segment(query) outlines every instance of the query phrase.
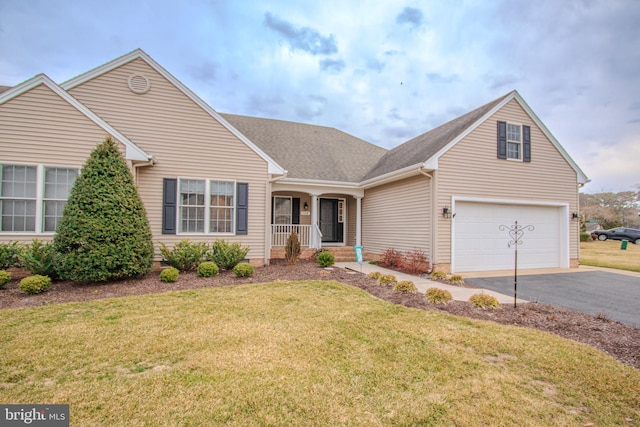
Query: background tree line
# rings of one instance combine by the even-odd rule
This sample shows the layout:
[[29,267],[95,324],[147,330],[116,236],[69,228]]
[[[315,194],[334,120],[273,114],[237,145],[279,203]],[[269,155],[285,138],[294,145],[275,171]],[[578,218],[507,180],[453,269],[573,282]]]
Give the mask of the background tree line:
[[593,194],[583,193],[579,193],[579,199],[581,216],[583,221],[597,220],[604,230],[616,227],[640,228],[640,185],[636,185],[637,191],[624,191],[619,193],[607,192]]

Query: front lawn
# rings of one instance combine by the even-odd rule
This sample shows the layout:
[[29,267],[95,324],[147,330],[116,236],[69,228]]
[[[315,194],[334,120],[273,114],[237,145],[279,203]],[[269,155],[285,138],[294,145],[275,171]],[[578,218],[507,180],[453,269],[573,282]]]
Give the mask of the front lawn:
[[640,422],[640,372],[586,345],[543,332],[399,306],[375,298],[361,290],[332,281],[300,281],[186,291],[0,311],[0,401],[4,403],[70,403],[71,425],[234,425],[239,426],[262,425],[536,425],[634,425]]
[[633,244],[628,242],[626,250],[621,250],[621,241],[608,240],[606,241],[599,241],[580,242],[580,263],[585,265],[626,270],[640,272],[640,245]]

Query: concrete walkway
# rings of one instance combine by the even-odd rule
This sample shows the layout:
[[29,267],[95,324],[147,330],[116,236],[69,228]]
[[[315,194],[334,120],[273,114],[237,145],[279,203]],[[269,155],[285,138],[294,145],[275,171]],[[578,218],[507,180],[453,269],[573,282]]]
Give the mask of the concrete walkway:
[[[446,290],[450,292],[454,300],[463,301],[468,301],[471,296],[478,293],[484,293],[496,297],[501,304],[513,304],[513,295],[506,295],[493,291],[484,289],[460,287],[442,283],[418,276],[399,272],[365,262],[361,265],[355,262],[337,262],[334,267],[342,268],[366,274],[377,271],[383,274],[393,274],[399,281],[404,280],[412,281],[416,286],[419,292],[424,294],[428,288],[434,287]],[[518,303],[523,303],[528,301],[518,298]]]

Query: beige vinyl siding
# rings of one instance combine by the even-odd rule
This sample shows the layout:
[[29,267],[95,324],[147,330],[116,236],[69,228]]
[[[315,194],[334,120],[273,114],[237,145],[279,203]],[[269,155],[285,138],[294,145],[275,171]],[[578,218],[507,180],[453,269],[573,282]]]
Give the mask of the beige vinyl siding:
[[[443,155],[439,160],[437,175],[438,213],[445,206],[452,207],[452,197],[471,197],[493,199],[509,199],[569,204],[569,212],[578,211],[578,192],[576,172],[563,157],[515,100],[511,101]],[[531,162],[497,159],[497,121],[506,121],[512,123],[531,126]],[[436,263],[445,264],[451,262],[451,219],[445,219],[439,215],[437,219],[438,223],[437,243],[438,247]],[[578,222],[570,220],[570,259],[578,259]]]
[[[138,168],[138,187],[146,208],[155,242],[163,242],[169,245],[181,239],[212,241],[218,237],[231,241],[236,241],[251,248],[248,258],[263,259],[265,251],[265,231],[270,221],[266,214],[268,169],[266,162],[221,124],[140,58],[73,88],[68,91],[156,159],[157,165]],[[236,181],[249,183],[248,235],[162,235],[162,192],[163,178],[173,178],[177,177]],[[128,89],[128,77],[135,73],[142,74],[150,80],[150,90],[145,94],[137,94]]]
[[[42,84],[0,105],[0,163],[15,163],[64,167],[74,167],[81,168],[94,148],[106,138],[105,131],[43,84]],[[51,240],[52,233],[38,234],[34,233],[16,234],[0,233],[0,242],[13,241],[30,241],[36,237],[41,240]]]
[[354,197],[346,196],[346,210],[347,210],[345,219],[346,223],[346,228],[345,232],[346,240],[345,242],[346,246],[356,246],[356,240],[357,212],[357,201]]
[[363,199],[362,236],[363,250],[368,253],[381,254],[387,249],[392,248],[401,251],[419,249],[424,251],[429,257],[430,251],[430,181],[426,176],[422,175],[365,190],[365,195]]

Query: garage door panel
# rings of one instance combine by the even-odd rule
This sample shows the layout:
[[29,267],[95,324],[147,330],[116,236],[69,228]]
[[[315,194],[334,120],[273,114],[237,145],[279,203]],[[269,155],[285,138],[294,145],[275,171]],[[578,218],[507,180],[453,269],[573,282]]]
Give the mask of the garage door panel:
[[454,260],[455,270],[459,272],[466,271],[500,270],[514,268],[514,247],[509,244],[513,241],[507,230],[501,231],[500,226],[512,227],[516,219],[521,226],[532,225],[534,229],[525,231],[518,247],[518,260],[519,268],[543,268],[560,266],[561,230],[561,208],[548,206],[510,205],[482,203],[459,202],[456,206],[454,246]]

